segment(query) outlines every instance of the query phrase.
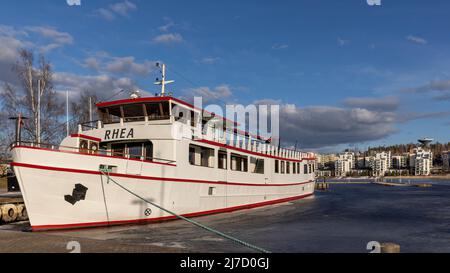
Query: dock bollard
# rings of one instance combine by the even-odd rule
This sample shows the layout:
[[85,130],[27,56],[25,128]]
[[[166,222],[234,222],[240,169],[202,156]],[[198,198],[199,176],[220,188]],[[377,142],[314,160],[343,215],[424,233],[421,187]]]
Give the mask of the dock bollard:
[[382,243],[381,246],[381,253],[400,253],[400,245],[393,243]]

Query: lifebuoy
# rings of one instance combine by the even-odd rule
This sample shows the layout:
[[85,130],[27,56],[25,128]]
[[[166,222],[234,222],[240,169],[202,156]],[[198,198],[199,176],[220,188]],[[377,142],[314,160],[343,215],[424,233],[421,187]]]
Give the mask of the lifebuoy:
[[1,210],[3,221],[7,223],[14,222],[17,218],[18,216],[18,212],[17,207],[13,204],[7,204],[1,206]]
[[24,221],[28,220],[28,214],[26,208],[24,204],[21,204],[17,205],[18,216],[17,219],[19,221]]

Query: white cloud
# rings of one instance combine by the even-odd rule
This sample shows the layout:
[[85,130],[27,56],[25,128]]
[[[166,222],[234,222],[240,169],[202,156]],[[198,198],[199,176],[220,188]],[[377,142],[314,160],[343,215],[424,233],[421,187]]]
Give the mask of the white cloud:
[[158,30],[162,32],[168,32],[174,25],[175,27],[175,24],[171,19],[166,17],[166,18],[163,19],[166,21],[166,24],[162,25],[163,26],[158,27]]
[[64,92],[67,90],[74,94],[78,94],[84,91],[88,90],[92,91],[101,99],[106,99],[110,97],[114,94],[123,89],[128,91],[137,90],[141,90],[137,84],[131,79],[126,77],[113,77],[105,74],[97,75],[78,75],[70,73],[58,72],[53,75],[54,85],[56,86],[56,90],[60,92]]
[[97,15],[101,17],[106,20],[110,21],[114,20],[117,16],[128,17],[131,12],[136,10],[137,6],[132,2],[125,0],[127,1],[115,3],[110,5],[106,8],[101,8],[95,11]]
[[142,63],[136,63],[134,57],[128,56],[129,57],[115,58],[106,64],[106,70],[110,72],[119,73],[132,74],[147,75],[154,70],[156,66],[156,62],[147,60]]
[[346,40],[339,37],[338,36],[337,41],[338,45],[341,47],[348,45],[350,42],[350,40]]
[[407,40],[414,43],[419,44],[420,44],[424,45],[428,43],[428,41],[421,37],[410,35],[406,37]]
[[195,96],[200,97],[202,97],[203,101],[204,102],[205,102],[224,99],[229,97],[232,96],[232,92],[229,86],[224,84],[225,85],[221,85],[214,87],[216,88],[211,89],[208,87],[203,87],[188,89],[189,95],[193,97]]
[[37,33],[43,37],[47,38],[54,42],[56,44],[62,45],[67,44],[72,44],[74,39],[73,38],[69,33],[65,32],[61,32],[52,27],[27,27],[26,30]]
[[89,57],[87,58],[86,58],[83,66],[94,70],[99,70],[100,68],[100,63],[98,59],[94,57]]
[[204,58],[199,61],[200,63],[209,65],[217,63],[220,59],[219,57],[206,57]]
[[166,44],[175,43],[179,43],[183,41],[183,37],[178,33],[170,33],[166,34],[161,34],[157,36],[152,39],[152,42],[156,44]]
[[276,50],[285,49],[286,49],[290,46],[286,44],[274,44],[272,47],[272,49]]
[[123,1],[125,2],[121,2],[110,5],[110,9],[118,14],[122,16],[128,16],[128,14],[132,11],[136,10],[136,8],[137,8],[135,4],[129,1]]
[[366,109],[370,110],[381,111],[392,111],[396,110],[399,106],[399,99],[395,97],[385,97],[381,98],[347,98],[344,102],[345,105],[351,107],[357,107]]
[[[59,32],[56,28],[39,26],[25,27],[21,28],[4,25],[0,25],[0,81],[3,81],[11,83],[17,83],[17,76],[13,73],[12,69],[18,58],[18,54],[20,49],[24,48],[33,50],[37,50],[42,53],[45,53],[62,46],[72,44],[74,41],[73,37],[67,32]],[[33,43],[31,39],[37,37],[42,39],[33,39]]]
[[438,81],[431,81],[428,83],[424,85],[417,87],[410,88],[404,89],[401,91],[404,93],[425,94],[430,94],[434,95],[433,98],[437,100],[450,100],[450,80],[442,80]]
[[156,70],[156,61],[145,60],[141,63],[137,62],[133,56],[119,57],[113,57],[108,54],[104,52],[101,52],[89,57],[85,59],[81,66],[98,71],[106,73],[110,73],[124,75],[138,75],[145,76]]
[[297,141],[302,148],[314,149],[339,145],[346,145],[378,140],[385,138],[397,132],[397,125],[403,123],[418,119],[445,118],[450,116],[450,112],[401,112],[397,111],[397,102],[391,103],[391,97],[384,98],[366,98],[350,99],[346,100],[349,107],[335,107],[325,106],[299,107],[294,104],[288,103],[284,103],[279,100],[266,99],[255,101],[254,104],[259,105],[280,105],[280,119],[279,124],[281,140],[284,145],[288,145],[293,144]]

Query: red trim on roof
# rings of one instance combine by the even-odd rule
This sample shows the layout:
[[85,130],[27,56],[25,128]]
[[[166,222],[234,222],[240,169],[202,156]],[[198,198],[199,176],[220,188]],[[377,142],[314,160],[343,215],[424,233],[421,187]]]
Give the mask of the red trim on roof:
[[98,142],[101,142],[101,139],[99,138],[94,137],[81,134],[71,134],[73,135],[69,135],[73,138],[81,138],[90,140]]
[[[119,105],[130,104],[141,103],[146,102],[165,101],[169,101],[171,100],[178,103],[200,111],[203,111],[207,113],[212,114],[211,112],[201,109],[189,103],[174,97],[169,96],[166,96],[162,97],[150,97],[131,99],[125,99],[107,102],[105,102],[97,103],[96,106],[100,108]],[[239,125],[237,123],[215,114],[215,116],[221,118],[225,121],[231,122],[235,124],[235,125]]]
[[167,101],[175,99],[169,96],[165,96],[163,97],[150,97],[131,99],[124,99],[106,102],[101,102],[96,104],[97,107],[105,107],[117,105],[130,104],[146,102],[159,101]]
[[[32,226],[32,231],[39,231],[55,229],[64,229],[83,228],[104,226],[113,225],[136,224],[144,224],[153,222],[157,222],[178,219],[174,216],[166,216],[164,217],[160,217],[147,219],[127,220],[97,222],[81,223],[68,224],[52,225],[46,225]],[[303,195],[280,199],[237,206],[212,210],[190,213],[181,216],[188,217],[195,217],[208,215],[235,211],[239,210],[255,208],[265,206],[297,200],[305,198],[313,195],[313,193]]]

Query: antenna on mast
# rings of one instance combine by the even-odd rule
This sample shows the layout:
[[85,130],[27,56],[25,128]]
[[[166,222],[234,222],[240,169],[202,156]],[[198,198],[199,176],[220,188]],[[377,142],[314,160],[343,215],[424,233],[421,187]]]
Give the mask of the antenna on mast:
[[165,73],[166,69],[166,65],[164,64],[160,64],[159,62],[155,65],[160,68],[161,68],[161,72],[162,76],[161,80],[157,78],[155,83],[153,84],[157,85],[161,85],[161,96],[165,96],[165,85],[167,84],[174,83],[174,80],[167,80],[165,79],[166,77]]

